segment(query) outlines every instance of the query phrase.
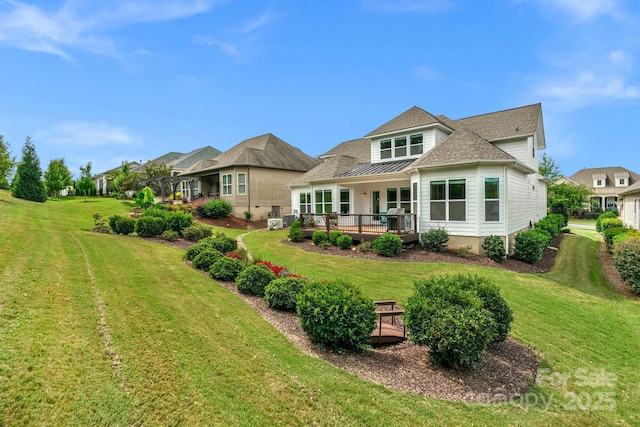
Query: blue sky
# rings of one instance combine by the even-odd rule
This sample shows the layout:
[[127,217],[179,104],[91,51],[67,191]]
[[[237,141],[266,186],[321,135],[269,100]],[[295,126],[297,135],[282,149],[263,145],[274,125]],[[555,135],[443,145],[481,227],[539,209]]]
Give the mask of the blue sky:
[[33,138],[44,171],[51,159],[64,157],[73,174],[79,175],[79,167],[92,161],[94,173],[118,166],[122,160],[150,160],[169,151],[187,152],[207,144],[224,151],[245,139],[271,132],[314,157],[345,140],[361,137],[414,105],[454,119],[542,102],[548,153],[567,176],[584,167],[622,166],[640,173],[640,5],[632,0],[385,0],[321,1],[109,0],[26,1],[0,0],[0,130],[18,158],[26,136]]

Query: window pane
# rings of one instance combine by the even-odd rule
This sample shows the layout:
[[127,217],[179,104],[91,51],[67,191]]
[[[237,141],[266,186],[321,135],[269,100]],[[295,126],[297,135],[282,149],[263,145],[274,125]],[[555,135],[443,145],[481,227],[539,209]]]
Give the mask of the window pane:
[[485,221],[499,221],[499,201],[495,200],[497,201],[485,201]]
[[388,140],[384,140],[380,142],[380,148],[383,149],[390,149],[391,147],[391,141],[389,138]]
[[400,138],[396,138],[395,141],[395,157],[403,157],[407,155],[407,151],[406,144],[407,146],[407,141],[406,137],[402,137]]
[[499,178],[485,178],[485,199],[499,199]]
[[412,188],[413,196],[413,200],[416,201],[418,200],[418,192],[417,187],[418,187],[417,183],[413,183]]
[[315,208],[315,213],[316,213],[320,214],[324,212],[323,211],[322,207],[323,207],[322,203],[316,203]]
[[449,201],[449,221],[466,221],[466,201]]
[[409,202],[407,203],[401,203],[400,206],[402,208],[405,210],[405,213],[411,213],[411,203]]
[[389,138],[388,140],[384,140],[380,142],[380,155],[381,159],[386,159],[391,158],[391,141]]
[[344,202],[348,203],[350,201],[349,194],[350,194],[349,190],[345,189],[341,189],[340,192],[340,200],[343,204]]
[[446,198],[445,186],[445,181],[431,181],[430,186],[430,200],[445,200]]
[[410,153],[411,155],[415,155],[422,154],[423,152],[423,135],[421,134],[417,134],[415,135],[411,135],[410,138]]
[[433,221],[446,221],[446,211],[445,206],[446,208],[445,202],[433,201],[430,204],[430,219]]
[[324,201],[325,203],[330,202],[332,202],[332,194],[331,190],[324,190]]
[[387,201],[389,202],[393,202],[397,201],[397,189],[395,188],[388,188],[387,191]]
[[300,203],[302,204],[306,203],[306,194],[304,193],[300,193]]
[[466,181],[463,179],[459,180],[449,180],[449,200],[456,200],[465,199],[466,195],[466,190],[465,192],[466,185]]
[[409,187],[403,187],[401,188],[400,189],[400,200],[403,201],[410,201],[411,199],[410,194],[411,192]]
[[343,214],[349,214],[349,205],[348,203],[346,204],[341,204],[340,209],[340,213]]
[[315,195],[316,203],[321,203],[323,199],[323,192],[319,190],[315,192]]

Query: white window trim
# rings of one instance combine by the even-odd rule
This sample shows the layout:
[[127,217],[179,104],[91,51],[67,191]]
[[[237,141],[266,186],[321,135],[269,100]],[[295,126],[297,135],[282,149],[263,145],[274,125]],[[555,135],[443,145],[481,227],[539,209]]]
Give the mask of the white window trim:
[[[232,180],[233,174],[229,173],[230,174],[223,174],[222,177],[222,195],[225,196],[229,196],[233,195],[233,187]],[[225,178],[228,178],[228,180],[225,184]]]
[[[379,157],[381,162],[391,161],[405,159],[418,158],[424,154],[424,133],[413,133],[411,134],[399,135],[394,137],[384,138],[379,141],[378,144]],[[411,154],[411,137],[422,136],[422,144],[415,144],[414,147],[418,146],[422,147],[422,152],[417,154]],[[396,156],[396,151],[399,147],[396,146],[396,141],[404,139],[405,144],[402,148],[404,149],[406,154],[403,156]],[[382,149],[382,142],[386,142],[389,141],[391,145],[389,149]],[[383,151],[390,151],[390,157],[384,158],[382,155]]]
[[[484,206],[483,204],[484,210],[484,222],[493,224],[502,222],[501,208],[502,206],[501,180],[499,176],[487,176],[483,178],[482,184],[483,188]],[[488,199],[486,196],[486,179],[498,179],[498,199]],[[498,220],[487,220],[486,215],[486,202],[489,201],[498,202]]]
[[[244,172],[238,172],[236,177],[237,195],[246,195],[247,181],[247,174]],[[241,174],[244,178],[244,182],[242,185],[240,182],[240,178]],[[241,192],[239,186],[244,185],[245,190]]]
[[[445,178],[443,179],[434,179],[429,181],[429,222],[442,222],[465,223],[469,220],[468,208],[469,204],[468,187],[468,178]],[[462,180],[465,182],[465,195],[464,199],[449,199],[450,187],[450,182]],[[465,220],[450,220],[450,202],[460,202],[465,201]],[[441,200],[431,200],[431,182],[440,182],[445,181],[445,199]],[[432,219],[431,202],[445,203],[445,219],[442,220],[438,219]]]

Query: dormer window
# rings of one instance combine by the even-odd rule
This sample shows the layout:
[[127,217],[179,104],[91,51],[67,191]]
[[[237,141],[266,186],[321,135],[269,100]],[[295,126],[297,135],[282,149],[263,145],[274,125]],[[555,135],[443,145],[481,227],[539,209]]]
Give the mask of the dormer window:
[[616,172],[618,173],[614,173],[615,181],[615,186],[618,187],[626,187],[629,185],[629,181],[630,175],[628,172]]
[[416,134],[408,136],[403,136],[380,140],[380,159],[385,160],[402,159],[411,156],[418,156],[423,154],[423,134]]
[[596,188],[601,188],[606,186],[606,183],[607,177],[605,173],[599,173],[597,174],[593,174],[592,176],[594,185],[592,185]]

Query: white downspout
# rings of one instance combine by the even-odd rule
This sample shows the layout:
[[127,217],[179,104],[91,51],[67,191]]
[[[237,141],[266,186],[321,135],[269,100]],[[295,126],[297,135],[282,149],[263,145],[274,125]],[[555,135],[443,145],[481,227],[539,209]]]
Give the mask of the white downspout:
[[505,204],[504,202],[505,210],[505,217],[504,221],[505,227],[504,231],[505,235],[505,250],[508,257],[510,248],[509,241],[509,206],[508,187],[507,183],[508,179],[508,169],[509,167],[505,165],[504,168],[504,179],[503,177],[504,185],[504,190]]

